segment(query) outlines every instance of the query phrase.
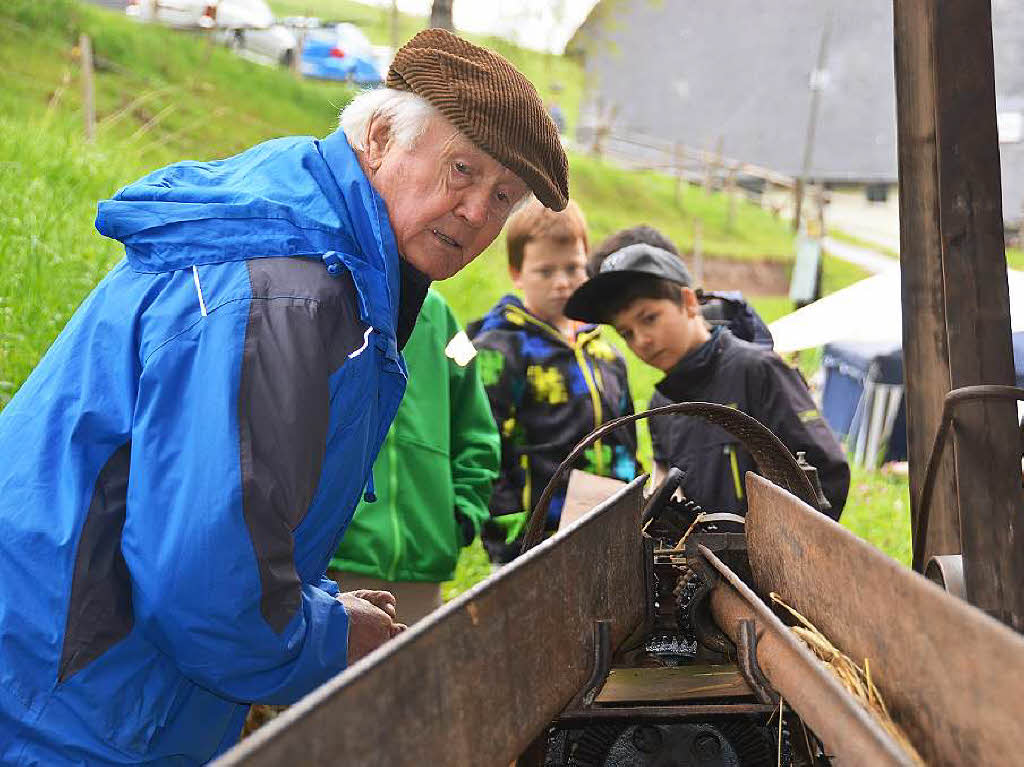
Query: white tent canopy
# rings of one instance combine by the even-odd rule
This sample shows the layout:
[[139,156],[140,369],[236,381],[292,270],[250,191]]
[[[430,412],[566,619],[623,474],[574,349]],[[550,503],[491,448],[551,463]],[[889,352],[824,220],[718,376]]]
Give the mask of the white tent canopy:
[[[901,283],[899,269],[895,269],[867,278],[780,318],[769,326],[777,352],[783,353],[818,347],[834,341],[879,342],[901,343],[902,338]],[[1008,269],[1008,277],[1012,332],[1024,331],[1024,272]]]

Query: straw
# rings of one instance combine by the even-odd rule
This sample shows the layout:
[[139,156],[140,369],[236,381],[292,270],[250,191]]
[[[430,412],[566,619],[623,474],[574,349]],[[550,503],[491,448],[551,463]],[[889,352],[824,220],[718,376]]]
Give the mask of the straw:
[[865,658],[863,667],[858,666],[855,662],[832,644],[825,635],[804,616],[784,602],[778,594],[771,592],[770,598],[790,613],[801,625],[789,627],[826,666],[837,678],[846,690],[863,704],[867,710],[875,716],[879,723],[910,756],[917,765],[925,764],[905,733],[893,720],[879,690],[872,678],[869,660]]

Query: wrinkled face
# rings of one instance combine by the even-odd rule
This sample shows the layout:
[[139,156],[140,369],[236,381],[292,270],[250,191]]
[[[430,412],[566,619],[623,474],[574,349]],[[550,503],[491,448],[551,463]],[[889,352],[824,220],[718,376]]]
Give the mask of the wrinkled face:
[[586,251],[582,240],[578,239],[565,243],[542,239],[527,242],[524,247],[522,264],[520,270],[510,269],[513,285],[522,292],[526,309],[543,321],[556,325],[564,318],[564,307],[574,290],[586,280]]
[[435,118],[411,148],[404,147],[391,140],[387,124],[378,118],[371,122],[366,149],[363,158],[371,183],[384,200],[400,254],[410,263],[435,281],[452,276],[479,255],[497,236],[516,203],[527,194],[528,188],[517,176],[475,145],[443,118]]
[[709,334],[700,312],[694,291],[683,287],[683,300],[681,305],[669,299],[638,298],[612,317],[612,324],[634,353],[646,363],[666,372],[676,365],[680,360],[707,340]]

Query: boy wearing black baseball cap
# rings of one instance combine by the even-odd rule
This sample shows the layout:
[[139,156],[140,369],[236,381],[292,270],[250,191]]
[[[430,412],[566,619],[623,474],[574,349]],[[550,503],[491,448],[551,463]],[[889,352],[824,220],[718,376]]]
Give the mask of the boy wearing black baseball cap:
[[[851,476],[842,449],[815,406],[801,376],[773,351],[735,338],[725,326],[710,328],[704,320],[690,274],[680,258],[664,249],[641,241],[616,250],[604,259],[595,275],[577,289],[566,304],[565,315],[581,321],[611,324],[641,360],[665,372],[650,403],[651,408],[676,402],[701,401],[733,406],[757,419],[777,435],[792,453],[805,452],[808,461],[818,469],[823,491],[831,506],[830,516],[838,518],[847,496]],[[747,506],[743,477],[747,471],[757,471],[752,457],[729,433],[700,419],[676,416],[650,419],[655,465],[660,474],[673,465],[684,471],[683,492],[709,511],[745,514]]]

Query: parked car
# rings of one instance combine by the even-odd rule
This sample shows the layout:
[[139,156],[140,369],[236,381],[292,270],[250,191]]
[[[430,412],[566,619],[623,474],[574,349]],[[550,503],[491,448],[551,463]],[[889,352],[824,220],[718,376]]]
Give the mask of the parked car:
[[363,32],[353,24],[345,22],[307,31],[303,42],[301,62],[301,73],[310,77],[351,81],[363,85],[375,85],[383,81],[382,70],[377,59],[374,48]]
[[211,29],[216,25],[217,0],[127,0],[125,11],[127,15],[145,22],[159,22],[173,27]]
[[219,40],[246,56],[262,61],[269,61],[287,66],[291,65],[298,43],[294,33],[285,26],[275,23],[274,15],[265,0],[128,0],[125,13],[142,21],[157,22],[180,28],[195,28],[216,31]]
[[287,68],[291,66],[298,45],[298,41],[294,32],[283,24],[274,24],[266,28],[245,28],[229,29],[224,31],[224,42],[231,48],[243,56],[262,62],[276,63]]

